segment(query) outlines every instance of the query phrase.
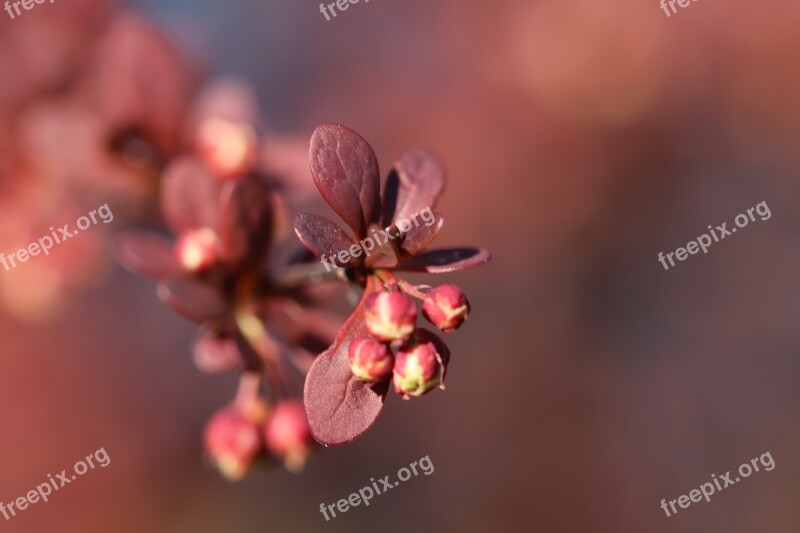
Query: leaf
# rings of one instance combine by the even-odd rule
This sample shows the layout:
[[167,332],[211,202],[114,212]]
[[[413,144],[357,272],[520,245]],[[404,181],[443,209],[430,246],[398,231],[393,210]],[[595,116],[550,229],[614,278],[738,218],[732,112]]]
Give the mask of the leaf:
[[184,123],[185,109],[195,86],[193,69],[186,56],[164,37],[161,30],[139,15],[129,13],[109,18],[93,47],[92,60],[85,63],[86,72],[77,80],[79,92],[88,103],[93,114],[98,116],[108,128],[116,130],[131,125],[140,125],[146,128],[149,136],[164,150],[170,153],[179,149],[178,145]]
[[198,323],[210,320],[216,320],[225,317],[229,311],[229,306],[220,292],[214,287],[196,280],[185,278],[177,278],[172,280],[162,281],[157,285],[157,296],[179,314],[191,321]]
[[439,213],[433,213],[433,223],[415,225],[408,231],[402,234],[401,248],[410,255],[414,255],[418,254],[426,249],[438,235],[442,228],[444,223],[444,217]]
[[367,267],[374,268],[393,268],[399,263],[399,250],[395,241],[400,235],[400,231],[396,226],[392,226],[383,231],[378,225],[371,225],[368,232],[370,236],[368,237],[377,248],[367,252],[365,247],[365,253],[369,253],[363,262]]
[[322,196],[331,207],[354,231],[359,238],[364,236],[368,224],[377,221],[380,215],[380,179],[377,159],[370,145],[360,136],[350,129],[338,124],[322,124],[316,128],[311,138],[309,156],[312,176]]
[[457,271],[481,265],[491,260],[491,255],[487,250],[480,248],[453,248],[451,249],[437,249],[428,251],[418,255],[401,260],[396,269],[408,271],[423,271],[431,273],[444,273]]
[[297,217],[295,223],[295,231],[303,244],[315,253],[318,257],[327,256],[328,260],[333,260],[337,266],[348,266],[361,263],[358,259],[351,256],[348,251],[349,260],[344,264],[334,257],[342,250],[348,250],[354,243],[350,237],[337,225],[332,221],[324,217],[306,213],[300,213]]
[[272,214],[271,193],[268,187],[257,178],[252,176],[244,176],[239,178],[227,180],[222,187],[219,199],[219,211],[218,232],[221,241],[222,255],[225,262],[233,265],[257,263],[262,259],[270,245],[272,229]]
[[270,303],[267,311],[270,321],[270,330],[282,341],[286,344],[302,348],[317,355],[327,349],[332,343],[341,327],[341,319],[338,315],[317,309],[304,307],[292,299],[275,297]]
[[332,346],[318,357],[310,369],[305,382],[304,397],[306,410],[313,437],[323,445],[337,445],[352,441],[364,433],[373,423],[382,409],[388,387],[384,384],[380,387],[373,388],[353,375],[348,362],[348,351],[350,343],[353,339],[366,334],[366,327],[364,321],[364,301],[368,295],[378,289],[378,284],[370,280],[359,305],[340,330]]
[[427,208],[434,208],[438,200],[444,192],[447,176],[444,164],[440,157],[430,150],[424,149],[416,149],[405,154],[396,161],[385,185],[383,221],[384,226],[407,219]]
[[161,204],[164,215],[168,224],[177,233],[190,229],[198,229],[206,226],[216,230],[220,188],[219,183],[203,164],[195,158],[186,156],[177,159],[166,168],[163,178]]
[[122,266],[134,273],[155,278],[165,278],[177,276],[182,274],[182,270],[174,255],[172,242],[166,238],[157,234],[131,231],[117,236],[114,253],[117,260]]

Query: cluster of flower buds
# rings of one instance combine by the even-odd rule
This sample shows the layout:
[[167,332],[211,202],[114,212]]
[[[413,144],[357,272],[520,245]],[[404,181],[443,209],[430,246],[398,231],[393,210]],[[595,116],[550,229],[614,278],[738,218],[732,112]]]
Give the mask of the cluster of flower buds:
[[245,405],[234,403],[218,411],[208,422],[205,429],[205,445],[208,456],[224,477],[231,481],[238,481],[244,477],[254,462],[261,456],[269,456],[279,459],[291,471],[296,472],[302,470],[311,448],[311,435],[304,409],[301,402],[285,399],[269,410],[263,402],[258,401]]
[[[440,338],[427,330],[416,327],[418,311],[416,304],[409,296],[399,291],[371,293],[366,299],[364,317],[366,328],[370,336],[358,337],[351,342],[349,350],[349,362],[352,373],[361,380],[370,383],[377,383],[392,379],[395,392],[406,399],[425,394],[438,386],[444,389],[444,379],[449,358],[449,350]],[[451,332],[458,328],[468,317],[470,306],[462,290],[454,285],[443,285],[429,291],[424,295],[423,314],[431,323],[444,332]]]
[[[208,87],[191,108],[184,153],[167,161],[160,184],[161,212],[175,240],[154,233],[130,232],[118,237],[117,258],[130,270],[157,279],[159,299],[202,328],[192,354],[198,367],[207,373],[241,372],[237,399],[214,415],[206,427],[205,442],[208,455],[227,479],[241,479],[257,460],[269,457],[280,460],[289,470],[300,470],[308,455],[312,438],[326,446],[350,442],[368,429],[382,409],[391,379],[397,393],[407,399],[443,386],[451,352],[434,332],[416,327],[420,299],[423,315],[442,332],[451,333],[465,321],[471,308],[461,289],[452,285],[414,286],[396,275],[401,272],[447,273],[482,265],[492,257],[487,250],[471,247],[428,249],[443,226],[444,216],[432,210],[444,190],[446,172],[440,158],[428,150],[415,150],[399,158],[388,178],[381,201],[377,160],[371,147],[359,135],[341,125],[323,124],[316,129],[310,142],[309,161],[315,186],[351,229],[350,234],[323,216],[298,213],[293,229],[307,250],[299,252],[286,234],[286,177],[281,165],[262,167],[270,157],[260,157],[255,99],[246,88],[227,80]],[[320,308],[334,293],[327,284],[350,283],[364,288],[364,298],[343,324]],[[315,261],[314,256],[323,257],[376,237],[378,232],[393,237],[365,257],[359,256],[332,271]],[[299,403],[293,368],[305,375],[304,404]],[[420,213],[430,213],[425,226],[406,227]]]

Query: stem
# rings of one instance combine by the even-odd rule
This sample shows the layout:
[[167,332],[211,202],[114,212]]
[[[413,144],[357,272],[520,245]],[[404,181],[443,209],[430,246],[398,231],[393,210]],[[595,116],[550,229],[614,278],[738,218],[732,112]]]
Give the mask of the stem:
[[262,320],[249,311],[240,308],[235,311],[235,317],[238,328],[247,341],[264,362],[266,375],[272,387],[272,392],[276,393],[279,398],[290,396],[292,391],[292,383],[284,367],[284,360],[280,357],[281,349],[277,342],[272,338]]
[[426,297],[425,293],[419,290],[422,287],[429,289],[430,286],[421,286],[417,287],[403,280],[398,278],[397,281],[399,287],[401,291],[409,295],[417,298],[424,301]]
[[237,326],[242,334],[252,347],[266,363],[275,362],[278,360],[277,353],[277,345],[269,334],[263,322],[253,314],[242,309],[237,309],[234,314]]
[[241,406],[247,406],[251,405],[253,401],[259,397],[261,382],[261,377],[260,373],[254,372],[243,372],[240,379],[236,396],[234,402]]

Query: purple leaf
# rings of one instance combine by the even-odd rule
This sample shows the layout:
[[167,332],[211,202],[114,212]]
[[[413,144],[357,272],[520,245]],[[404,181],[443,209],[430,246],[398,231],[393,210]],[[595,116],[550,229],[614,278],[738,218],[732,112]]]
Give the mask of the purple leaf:
[[[337,225],[327,218],[307,213],[300,213],[297,217],[295,223],[295,231],[302,243],[320,257],[324,255],[333,260],[340,251],[349,249],[354,243],[350,237]],[[347,266],[360,263],[358,259],[350,256],[350,260],[343,264],[336,258],[334,262],[338,266]]]
[[127,269],[137,274],[155,278],[162,278],[173,277],[181,274],[182,270],[174,255],[172,242],[164,237],[156,234],[141,232],[127,232],[118,236],[115,245],[115,255],[117,260]]
[[272,215],[271,192],[259,179],[251,176],[245,176],[226,181],[222,188],[219,199],[219,210],[218,233],[220,237],[223,257],[227,263],[237,265],[243,262],[251,264],[261,260],[269,247],[272,230]]
[[312,176],[323,197],[332,208],[354,231],[359,238],[363,237],[369,223],[377,221],[380,215],[380,200],[379,196],[380,180],[377,159],[370,145],[354,131],[337,124],[322,124],[316,128],[311,138],[309,156]]
[[439,198],[443,194],[447,177],[446,170],[443,162],[437,154],[425,149],[417,149],[405,154],[398,159],[389,175],[385,186],[383,222],[384,226],[410,218],[426,208],[434,208]]
[[483,264],[491,260],[491,255],[486,249],[472,248],[455,248],[451,249],[437,249],[428,251],[418,255],[401,260],[396,269],[408,271],[423,271],[431,273],[444,273],[462,270]]
[[370,251],[364,261],[365,265],[371,268],[393,268],[399,263],[399,255],[397,245],[392,241],[400,236],[400,232],[396,226],[392,226],[383,231],[376,225],[372,225],[369,230],[370,237],[373,243],[380,243],[376,249]]
[[221,319],[229,313],[229,306],[220,292],[212,286],[193,279],[183,278],[176,279],[160,282],[157,287],[157,296],[179,314],[191,321],[199,323],[209,320]]
[[304,393],[305,406],[312,434],[316,440],[325,445],[337,445],[352,441],[369,429],[380,412],[388,390],[386,386],[372,388],[352,374],[348,360],[348,351],[350,343],[353,339],[366,334],[366,327],[364,321],[364,301],[367,295],[378,289],[378,283],[370,282],[359,305],[338,333],[333,345],[316,359],[306,378]]
[[173,230],[177,233],[190,229],[198,229],[204,227],[217,228],[217,217],[219,202],[220,184],[201,162],[191,157],[183,157],[176,160],[168,166],[164,172],[162,187],[161,205],[167,222]]
[[425,250],[437,236],[444,224],[444,217],[439,213],[434,213],[434,222],[429,225],[427,223],[413,226],[409,231],[404,233],[401,248],[410,255],[415,255]]
[[393,268],[398,264],[399,258],[397,254],[397,250],[389,243],[384,243],[369,255],[365,261],[365,265],[371,268]]

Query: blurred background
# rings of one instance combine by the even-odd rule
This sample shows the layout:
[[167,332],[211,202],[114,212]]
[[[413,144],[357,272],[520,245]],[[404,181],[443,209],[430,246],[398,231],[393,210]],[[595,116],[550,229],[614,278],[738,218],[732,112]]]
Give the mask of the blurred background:
[[[165,0],[123,4],[93,0],[55,0],[0,23],[0,250],[7,254],[108,201],[116,219],[11,272],[0,271],[0,501],[9,502],[102,446],[112,459],[109,468],[95,470],[0,526],[22,532],[191,532],[322,531],[794,532],[798,530],[800,481],[800,335],[798,210],[800,118],[800,4],[784,0],[738,2],[697,1],[668,18],[655,1],[383,0],[356,4],[327,22],[315,2],[276,0]],[[358,131],[374,146],[384,171],[404,151],[424,145],[442,154],[451,176],[441,206],[447,221],[437,245],[479,245],[493,251],[491,264],[436,279],[464,286],[474,308],[468,326],[448,338],[453,355],[446,389],[407,403],[393,397],[367,435],[346,446],[318,449],[300,476],[278,469],[258,471],[239,484],[226,483],[203,459],[202,428],[209,415],[233,396],[236,377],[205,376],[194,367],[189,351],[197,329],[158,302],[153,283],[115,266],[109,251],[111,234],[152,219],[154,178],[132,171],[144,157],[128,141],[143,123],[165,154],[181,109],[200,82],[219,75],[236,75],[254,85],[267,131],[264,158],[308,181],[302,150],[275,150],[273,146],[303,146],[316,123],[338,121]],[[318,507],[337,500],[427,454],[436,469],[326,523]],[[769,450],[777,465],[667,519],[659,506]],[[656,259],[765,200],[773,214],[665,272]]]

